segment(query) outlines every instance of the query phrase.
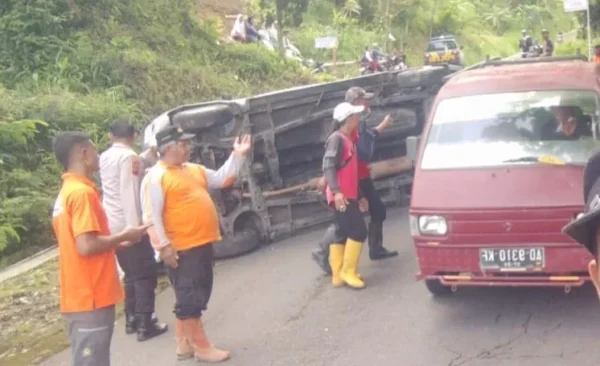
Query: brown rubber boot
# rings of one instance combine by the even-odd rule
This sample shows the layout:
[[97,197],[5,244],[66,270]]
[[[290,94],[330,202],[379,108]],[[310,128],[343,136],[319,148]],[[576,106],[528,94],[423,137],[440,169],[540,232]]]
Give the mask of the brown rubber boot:
[[182,320],[176,318],[176,327],[175,331],[176,339],[177,343],[176,354],[178,360],[183,360],[191,358],[194,356],[194,351],[191,345],[186,336],[184,329],[184,324]]
[[194,356],[197,361],[215,363],[227,360],[230,356],[229,352],[216,348],[209,342],[205,333],[203,324],[200,318],[196,318],[194,319],[187,319],[183,321],[185,334],[190,341],[190,343],[194,351]]

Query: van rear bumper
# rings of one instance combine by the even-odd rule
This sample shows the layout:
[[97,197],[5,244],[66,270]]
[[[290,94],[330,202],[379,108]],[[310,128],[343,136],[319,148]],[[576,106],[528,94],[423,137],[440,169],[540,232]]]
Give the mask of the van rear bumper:
[[[568,286],[575,287],[582,286],[589,278],[587,271],[587,266],[592,257],[584,248],[567,243],[546,243],[474,245],[447,244],[415,241],[415,247],[420,271],[416,275],[416,280],[439,280],[442,284],[450,286],[543,286]],[[489,247],[529,247],[544,247],[545,255],[545,267],[538,271],[525,271],[521,272],[505,271],[482,271],[479,264],[479,249]]]

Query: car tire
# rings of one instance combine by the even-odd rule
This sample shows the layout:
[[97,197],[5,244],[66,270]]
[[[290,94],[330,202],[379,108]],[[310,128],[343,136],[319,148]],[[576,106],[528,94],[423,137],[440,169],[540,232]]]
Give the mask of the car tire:
[[260,246],[260,237],[256,231],[251,229],[247,229],[240,232],[231,237],[224,237],[221,241],[214,243],[213,247],[215,259],[226,259],[240,256],[252,252]]
[[426,287],[431,294],[435,297],[439,297],[446,296],[452,293],[451,287],[443,285],[439,280],[431,279],[433,280],[425,280],[425,283]]
[[174,124],[181,126],[182,129],[190,133],[200,133],[205,130],[214,126],[219,126],[229,123],[234,117],[234,113],[228,105],[224,104],[216,104],[218,105],[203,106],[192,108],[176,113],[173,119]]

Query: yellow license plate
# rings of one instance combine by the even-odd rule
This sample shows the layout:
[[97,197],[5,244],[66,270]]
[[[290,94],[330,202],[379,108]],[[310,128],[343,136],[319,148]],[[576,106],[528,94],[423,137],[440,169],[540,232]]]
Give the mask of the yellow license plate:
[[438,53],[434,53],[430,54],[430,60],[429,58],[430,63],[438,63],[447,62],[455,60],[455,55],[450,51],[446,51],[445,53],[441,55]]

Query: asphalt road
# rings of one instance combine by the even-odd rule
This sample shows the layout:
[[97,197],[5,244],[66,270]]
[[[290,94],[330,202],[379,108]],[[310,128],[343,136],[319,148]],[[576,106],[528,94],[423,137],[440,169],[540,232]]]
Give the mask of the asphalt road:
[[[232,351],[232,357],[226,365],[255,366],[279,365],[326,366],[382,365],[399,366],[520,365],[539,366],[575,364],[581,366],[598,364],[598,341],[600,337],[600,304],[589,287],[573,291],[567,295],[560,289],[461,289],[448,298],[435,299],[429,295],[423,283],[413,280],[417,270],[405,212],[398,210],[390,212],[385,228],[386,246],[400,251],[400,257],[381,262],[371,262],[364,251],[359,270],[369,285],[365,290],[334,289],[310,259],[310,251],[322,232],[314,232],[266,247],[248,256],[217,263],[215,289],[205,321],[212,343]],[[113,366],[164,365],[193,365],[194,361],[176,361],[174,357],[174,341],[172,333],[144,343],[137,343],[134,337],[125,335],[120,318],[113,341]],[[172,326],[173,292],[169,289],[157,299],[158,315]],[[47,366],[69,365],[69,350],[42,363]]]

